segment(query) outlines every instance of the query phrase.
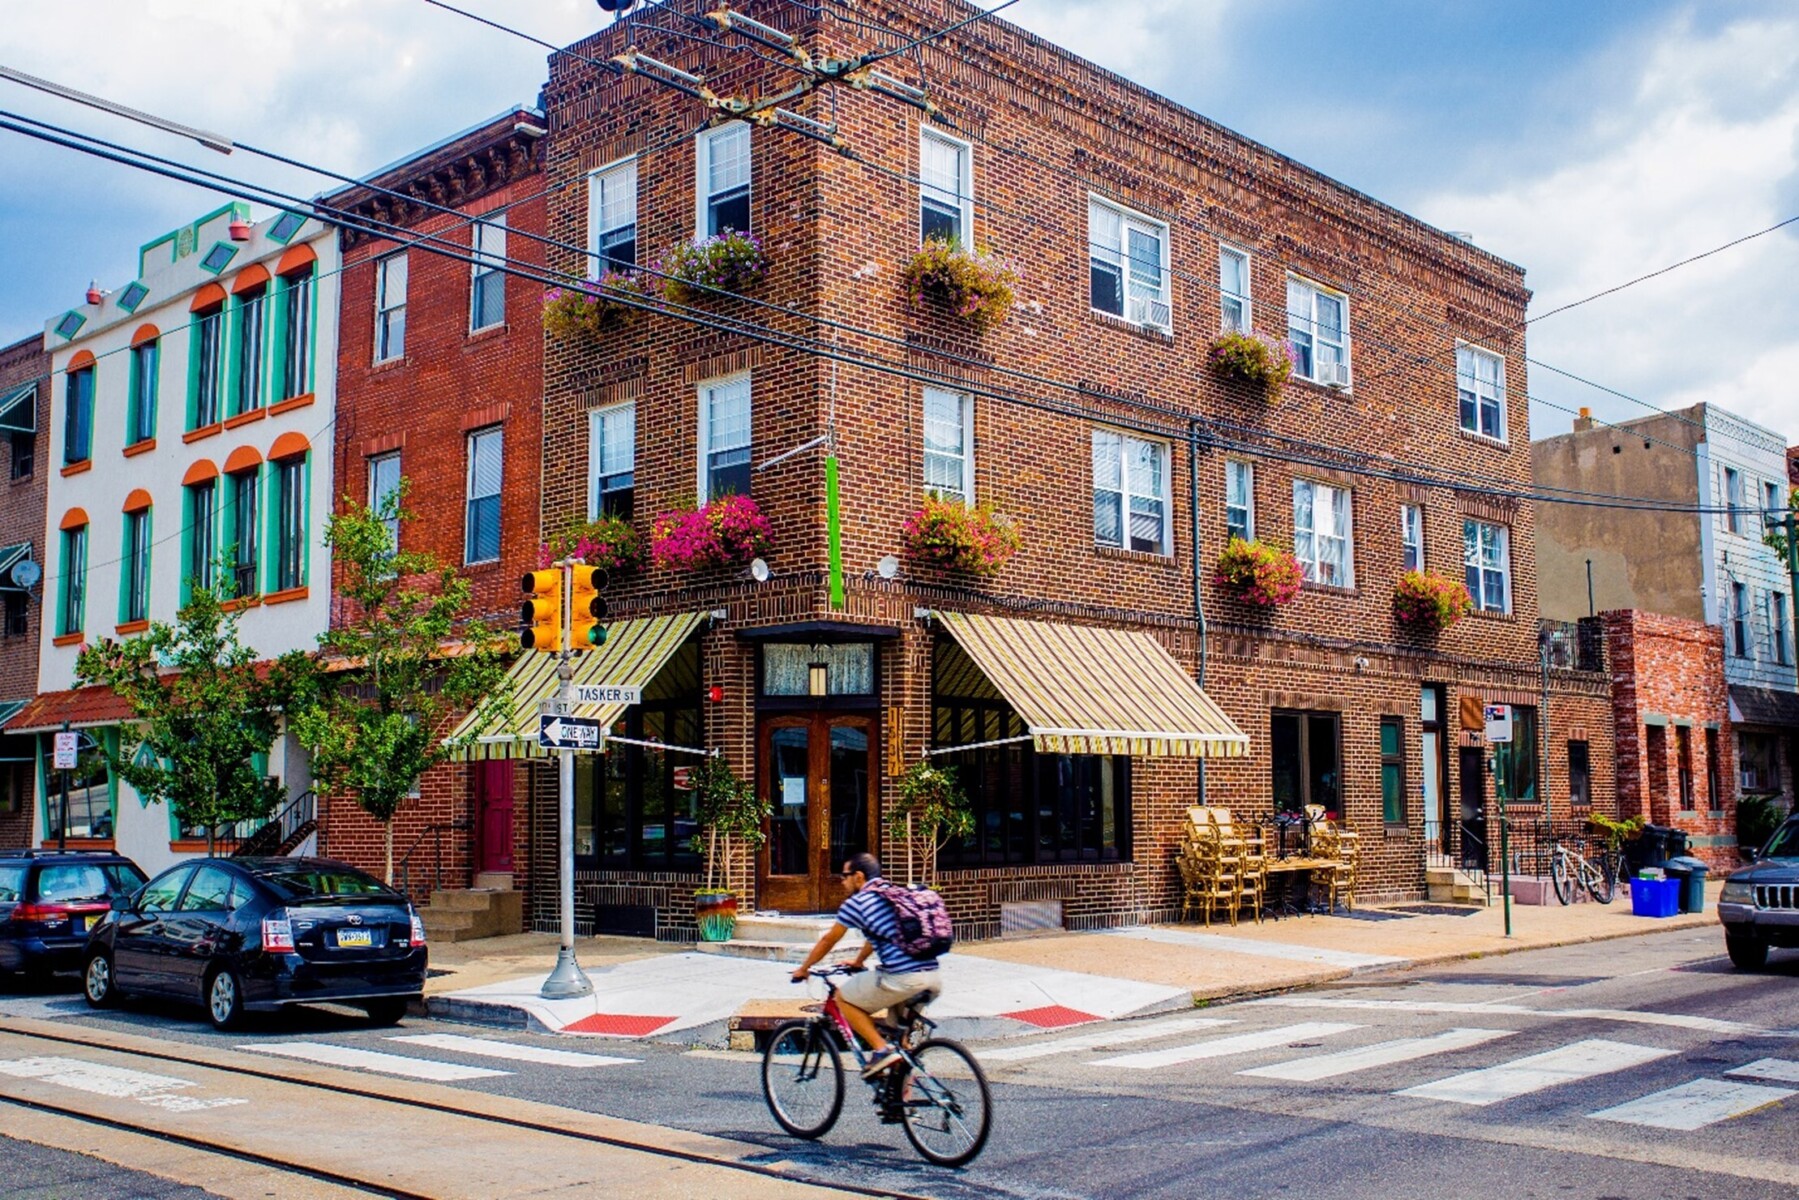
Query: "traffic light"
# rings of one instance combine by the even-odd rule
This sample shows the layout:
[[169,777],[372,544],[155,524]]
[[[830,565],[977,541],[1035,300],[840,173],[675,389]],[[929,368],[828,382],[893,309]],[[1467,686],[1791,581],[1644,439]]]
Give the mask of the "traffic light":
[[558,568],[547,568],[526,573],[521,580],[521,591],[527,596],[520,608],[520,642],[523,649],[555,653],[561,651],[562,615],[561,611],[562,573]]
[[599,593],[606,580],[604,571],[600,568],[582,565],[573,567],[570,631],[571,649],[578,651],[601,647],[606,642],[607,630],[601,623],[607,614],[607,603]]

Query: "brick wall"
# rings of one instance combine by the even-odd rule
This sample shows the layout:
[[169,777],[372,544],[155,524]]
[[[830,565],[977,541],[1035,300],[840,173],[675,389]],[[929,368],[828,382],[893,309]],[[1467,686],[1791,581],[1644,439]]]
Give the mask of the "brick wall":
[[[43,336],[35,334],[0,350],[0,396],[33,380],[39,383],[35,414],[37,433],[31,473],[14,479],[12,438],[0,433],[0,546],[30,542],[32,560],[42,565],[45,561],[48,437],[46,433],[51,411],[50,356],[43,348]],[[41,631],[43,585],[26,602],[26,628],[18,635],[0,625],[0,700],[27,700],[37,694],[38,648]],[[23,846],[31,843],[35,768],[29,763],[0,763],[0,846]],[[31,739],[0,737],[0,754],[17,758],[32,752]],[[10,587],[10,579],[0,581]]]

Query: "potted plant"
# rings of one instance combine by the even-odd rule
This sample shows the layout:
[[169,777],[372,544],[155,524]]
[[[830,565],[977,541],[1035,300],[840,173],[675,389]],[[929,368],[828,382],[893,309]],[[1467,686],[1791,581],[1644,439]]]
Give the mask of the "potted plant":
[[[733,849],[738,840],[752,849],[765,839],[764,825],[771,807],[757,797],[754,787],[739,778],[722,756],[714,754],[706,758],[690,772],[689,785],[693,792],[698,819],[705,830],[703,848],[706,860],[705,884],[695,892],[695,911],[702,941],[714,942],[729,941],[734,929],[739,897],[730,888],[714,885],[728,880]],[[695,836],[693,849],[702,851],[701,837]]]
[[932,238],[908,262],[905,274],[908,298],[913,307],[922,307],[928,302],[944,308],[970,325],[977,332],[984,332],[1004,322],[1012,307],[1017,276],[1010,261],[990,251],[969,251],[956,241]]
[[558,561],[572,559],[605,569],[610,573],[624,573],[636,569],[642,561],[642,543],[629,520],[609,515],[603,515],[591,521],[575,521],[540,546],[540,568],[546,568]]
[[1289,603],[1299,595],[1303,581],[1303,573],[1298,561],[1291,552],[1266,542],[1232,537],[1220,555],[1215,568],[1214,582],[1236,598],[1257,607],[1270,610]]
[[605,334],[625,327],[640,310],[623,299],[648,299],[653,293],[637,273],[609,271],[597,281],[550,288],[544,292],[542,317],[545,330],[558,341],[597,341]]
[[910,766],[897,782],[897,799],[888,812],[887,829],[890,838],[904,841],[906,846],[908,883],[915,882],[914,850],[921,840],[925,848],[924,865],[927,879],[935,879],[937,854],[951,840],[966,836],[974,830],[974,819],[965,793],[956,778],[953,767],[939,767],[926,758]]
[[995,511],[991,504],[971,505],[961,499],[932,493],[925,497],[920,507],[904,521],[901,538],[910,558],[947,569],[985,575],[996,573],[1022,545],[1021,531],[1012,519]]
[[1221,334],[1212,342],[1206,358],[1213,371],[1222,377],[1239,379],[1260,387],[1268,403],[1278,402],[1283,387],[1293,372],[1295,363],[1292,347],[1286,342],[1258,333],[1233,331]]
[[1404,624],[1422,633],[1435,634],[1455,624],[1473,609],[1473,600],[1465,584],[1433,572],[1414,570],[1403,573],[1396,582],[1393,603],[1396,616]]
[[676,244],[660,263],[652,266],[651,271],[665,278],[665,295],[677,303],[690,303],[719,291],[742,293],[758,283],[766,276],[768,260],[759,239],[751,233],[729,230],[708,238]]
[[657,566],[689,572],[710,567],[745,565],[764,551],[772,538],[772,526],[751,497],[734,494],[717,498],[703,507],[674,509],[657,515],[652,526],[651,556]]

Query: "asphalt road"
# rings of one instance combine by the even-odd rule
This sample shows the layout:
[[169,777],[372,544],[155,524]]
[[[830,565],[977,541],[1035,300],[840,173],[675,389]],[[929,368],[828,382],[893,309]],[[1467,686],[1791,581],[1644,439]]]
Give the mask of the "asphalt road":
[[[922,1164],[896,1128],[880,1124],[853,1079],[840,1124],[819,1143],[801,1143],[777,1131],[760,1098],[757,1059],[744,1055],[628,1041],[535,1036],[425,1020],[375,1032],[351,1016],[316,1010],[261,1023],[243,1036],[213,1035],[196,1012],[159,1006],[94,1017],[72,993],[0,998],[0,1013],[60,1017],[71,1030],[94,1023],[177,1040],[284,1048],[301,1058],[371,1051],[426,1061],[425,1071],[470,1074],[443,1083],[746,1140],[820,1178],[948,1197],[1304,1197],[1325,1200],[1484,1195],[1653,1199],[1799,1196],[1792,1135],[1799,1126],[1799,952],[1778,952],[1764,974],[1734,972],[1715,929],[1680,931],[1379,975],[1335,987],[974,1047],[994,1081],[998,1116],[991,1144],[972,1167],[951,1173]],[[528,1046],[628,1061],[524,1062]],[[394,1064],[371,1059],[370,1079]]]
[[0,1135],[0,1169],[5,1179],[0,1185],[7,1200],[217,1200],[213,1193],[61,1149],[34,1144]]

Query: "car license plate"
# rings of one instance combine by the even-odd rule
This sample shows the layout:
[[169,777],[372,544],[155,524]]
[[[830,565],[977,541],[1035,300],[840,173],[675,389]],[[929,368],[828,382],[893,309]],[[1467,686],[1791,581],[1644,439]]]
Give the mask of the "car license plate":
[[344,929],[337,932],[337,946],[347,948],[366,948],[371,947],[373,943],[371,931],[364,929]]

